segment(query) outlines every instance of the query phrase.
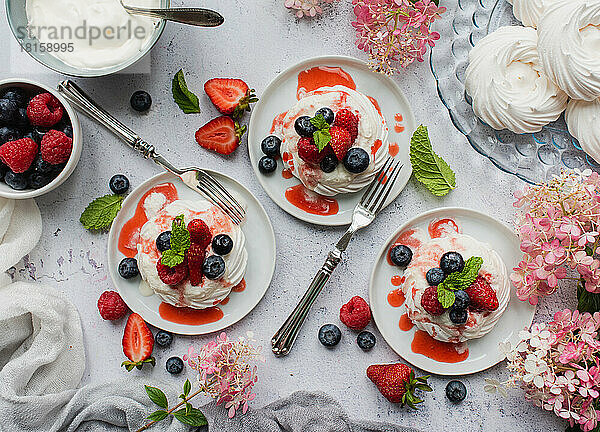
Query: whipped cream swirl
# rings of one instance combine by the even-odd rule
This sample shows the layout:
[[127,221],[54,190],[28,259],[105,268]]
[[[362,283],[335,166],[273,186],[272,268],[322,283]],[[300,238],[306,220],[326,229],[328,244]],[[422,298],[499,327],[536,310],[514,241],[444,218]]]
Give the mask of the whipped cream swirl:
[[600,97],[600,31],[600,0],[569,0],[555,2],[547,9],[538,24],[538,32],[539,36],[538,49],[541,62],[548,76],[563,90],[572,98],[590,101]]
[[[164,301],[175,306],[202,309],[214,306],[224,300],[231,292],[234,287],[242,281],[247,267],[248,254],[245,245],[245,236],[240,227],[236,225],[216,206],[201,198],[194,200],[177,200],[163,207],[164,203],[164,195],[156,193],[147,196],[144,206],[148,219],[141,229],[137,255],[138,265],[142,279],[142,284],[145,284]],[[227,234],[232,238],[234,246],[232,251],[228,255],[223,256],[226,266],[225,276],[217,280],[210,280],[204,277],[200,286],[193,286],[188,279],[175,287],[163,283],[159,278],[156,266],[161,256],[156,247],[156,238],[163,232],[171,229],[172,219],[183,214],[186,224],[199,217],[210,227],[212,235]],[[214,254],[211,244],[206,251],[206,256]]]
[[547,7],[554,2],[559,0],[506,0],[513,5],[513,15],[524,25],[530,27],[536,28],[539,20]]
[[[292,155],[290,160],[283,159],[292,173],[296,177],[303,183],[306,188],[324,196],[333,196],[339,194],[357,192],[369,184],[385,163],[387,151],[386,141],[388,134],[388,129],[385,120],[371,100],[361,93],[343,86],[324,87],[308,93],[297,102],[287,113],[281,122],[277,131],[282,140],[281,153]],[[314,116],[315,112],[322,107],[329,107],[335,112],[347,108],[359,117],[358,135],[352,147],[361,147],[371,155],[371,162],[364,172],[357,174],[349,173],[341,162],[332,173],[325,173],[319,167],[303,161],[298,154],[298,142],[300,138],[294,128],[294,121],[301,116]]]
[[571,100],[565,112],[565,119],[568,127],[569,133],[577,139],[585,152],[596,161],[600,161],[600,99],[596,99],[592,101]]
[[561,90],[546,76],[540,63],[537,51],[537,35],[534,29],[527,27],[510,26],[500,28],[479,41],[469,54],[469,64],[466,70],[465,86],[467,93],[471,96],[474,114],[496,130],[507,129],[518,134],[538,132],[545,125],[557,119],[566,107],[568,96]]
[[[493,250],[489,244],[483,243],[468,235],[456,233],[450,233],[446,236],[433,239],[423,243],[415,250],[412,261],[403,274],[406,278],[402,288],[406,298],[405,302],[409,317],[416,327],[428,333],[435,339],[446,342],[458,343],[481,337],[490,332],[507,308],[510,298],[510,285],[506,267],[498,253]],[[421,297],[429,285],[426,279],[426,274],[429,269],[439,266],[439,260],[444,253],[450,251],[458,251],[466,260],[473,256],[478,256],[484,259],[479,275],[485,278],[496,293],[499,303],[499,308],[494,311],[481,311],[469,310],[466,325],[455,325],[450,319],[447,311],[439,316],[432,316],[421,306]]]

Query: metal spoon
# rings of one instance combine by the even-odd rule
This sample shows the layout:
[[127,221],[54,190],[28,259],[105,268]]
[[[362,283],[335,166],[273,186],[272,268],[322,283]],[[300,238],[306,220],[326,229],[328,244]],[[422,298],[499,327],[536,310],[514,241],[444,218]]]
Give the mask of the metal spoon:
[[138,15],[147,17],[167,20],[195,26],[210,27],[220,26],[224,21],[224,17],[217,12],[212,10],[200,8],[172,8],[166,9],[144,8],[129,6],[124,4],[123,0],[120,1],[123,7],[129,14]]

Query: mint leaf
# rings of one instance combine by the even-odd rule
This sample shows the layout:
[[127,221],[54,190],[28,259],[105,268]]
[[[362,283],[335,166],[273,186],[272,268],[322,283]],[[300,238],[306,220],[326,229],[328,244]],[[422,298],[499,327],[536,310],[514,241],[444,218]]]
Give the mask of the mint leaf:
[[319,130],[327,129],[328,130],[330,126],[329,125],[325,120],[323,116],[324,115],[319,114],[314,117],[310,119],[311,124],[317,128]]
[[181,68],[175,75],[172,82],[172,93],[174,100],[183,111],[185,114],[200,113],[199,101],[197,96],[188,89],[183,70]]
[[168,403],[167,398],[163,391],[155,387],[145,385],[145,389],[148,396],[150,400],[160,407],[168,410]]
[[161,410],[159,410],[154,412],[147,417],[148,420],[157,422],[165,419],[168,415],[167,411]]
[[191,246],[190,234],[186,227],[183,215],[179,215],[173,220],[172,224],[170,246],[171,244],[171,249],[164,251],[161,257],[161,263],[169,267],[174,267],[182,263],[185,258],[185,253]]
[[161,258],[161,262],[162,264],[172,268],[177,266],[184,262],[185,256],[185,252],[181,252],[171,249],[163,252]]
[[331,136],[328,130],[318,130],[320,131],[316,131],[313,135],[313,139],[315,144],[320,152],[328,145],[331,140]]
[[120,210],[124,199],[123,195],[110,195],[110,194],[96,199],[89,204],[83,212],[80,218],[80,221],[87,230],[105,230],[109,228]]
[[443,282],[437,286],[439,289],[440,285],[443,289],[450,290],[460,290],[468,288],[476,279],[483,263],[483,258],[473,256],[466,261],[462,271],[449,274]]
[[437,293],[438,299],[444,308],[448,308],[452,306],[454,304],[455,300],[455,294],[454,292],[450,290],[445,288],[441,283],[437,288]]
[[443,196],[456,187],[455,174],[445,161],[434,152],[430,141],[428,135],[427,127],[420,125],[414,133],[411,139],[410,148],[410,159],[414,174],[417,180],[427,187],[435,196]]
[[173,411],[173,416],[182,423],[192,426],[198,427],[203,426],[208,424],[206,419],[203,413],[199,410],[195,408],[191,408],[186,415],[186,407],[179,410],[174,412]]

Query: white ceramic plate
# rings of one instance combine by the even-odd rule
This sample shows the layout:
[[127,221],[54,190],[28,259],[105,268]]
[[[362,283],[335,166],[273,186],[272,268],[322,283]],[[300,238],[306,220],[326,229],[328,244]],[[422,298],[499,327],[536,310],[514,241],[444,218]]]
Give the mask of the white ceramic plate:
[[[338,202],[339,211],[336,215],[326,216],[311,214],[291,204],[285,197],[285,191],[290,187],[301,183],[297,178],[287,179],[282,177],[283,164],[279,158],[277,171],[265,177],[258,169],[258,162],[263,155],[261,149],[261,142],[270,132],[274,118],[279,114],[288,110],[297,102],[296,96],[298,84],[298,73],[317,66],[340,67],[353,78],[358,91],[377,100],[388,125],[389,131],[388,143],[396,143],[400,146],[396,158],[403,161],[404,167],[385,206],[394,200],[406,185],[412,173],[409,156],[409,145],[412,134],[416,127],[414,117],[408,101],[398,86],[388,77],[371,71],[365,63],[359,60],[342,56],[329,56],[310,59],[293,66],[280,74],[269,84],[254,109],[249,126],[249,152],[252,165],[260,183],[274,202],[287,212],[299,219],[316,224],[334,226],[351,224],[352,211],[362,196],[362,192],[334,196]],[[395,132],[396,123],[403,128],[403,132]],[[396,122],[395,115],[400,114],[404,120]]]
[[535,311],[535,307],[518,299],[515,290],[512,286],[511,298],[507,309],[491,332],[481,338],[468,341],[469,357],[464,361],[457,363],[444,363],[433,360],[423,355],[412,352],[411,345],[416,327],[409,331],[402,331],[399,327],[400,316],[406,312],[404,305],[395,309],[387,301],[387,294],[396,288],[391,285],[391,277],[403,274],[401,269],[388,263],[387,258],[388,250],[402,232],[415,227],[427,230],[428,225],[433,219],[450,218],[457,222],[462,232],[489,244],[499,253],[509,272],[518,262],[521,255],[518,239],[512,230],[500,222],[482,213],[473,210],[460,208],[441,208],[423,213],[404,224],[391,236],[381,250],[375,263],[370,281],[369,297],[374,319],[383,337],[396,353],[415,366],[428,372],[441,375],[464,375],[482,371],[502,361],[505,357],[499,350],[499,344],[509,340],[514,346],[518,339],[519,331],[531,325]]
[[246,289],[240,293],[231,292],[229,303],[219,306],[225,315],[221,319],[213,323],[195,326],[174,323],[163,319],[159,314],[158,310],[161,300],[155,295],[144,297],[139,290],[140,277],[128,281],[118,275],[118,265],[125,256],[118,250],[118,238],[123,226],[133,215],[140,199],[149,190],[159,184],[170,182],[175,185],[180,199],[194,199],[201,196],[189,188],[177,177],[168,173],[159,174],[147,180],[138,187],[125,199],[122,209],[113,223],[110,231],[108,245],[108,262],[110,276],[119,293],[132,311],[140,314],[145,321],[154,326],[177,334],[198,335],[219,331],[235,323],[252,311],[262,298],[270,284],[275,268],[276,250],[275,237],[271,223],[262,206],[247,189],[228,176],[213,171],[207,170],[247,206],[247,218],[242,228],[247,240],[248,261],[246,275]]

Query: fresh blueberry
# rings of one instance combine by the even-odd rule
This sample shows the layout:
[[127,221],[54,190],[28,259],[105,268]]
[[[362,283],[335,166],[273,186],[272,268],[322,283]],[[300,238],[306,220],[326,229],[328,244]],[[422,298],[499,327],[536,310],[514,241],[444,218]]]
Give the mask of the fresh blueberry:
[[36,173],[44,174],[48,174],[54,171],[54,169],[55,169],[53,165],[47,162],[42,159],[41,155],[38,155],[34,160],[32,164],[31,169]]
[[179,374],[183,371],[184,365],[184,363],[182,359],[178,357],[172,357],[167,360],[166,365],[166,370],[171,374],[175,375]]
[[4,177],[4,180],[7,185],[13,189],[18,190],[23,190],[27,189],[28,183],[27,178],[24,174],[16,173],[11,171],[7,171]]
[[449,317],[453,324],[462,325],[466,323],[468,317],[468,313],[466,309],[460,309],[453,307],[449,309]]
[[172,333],[162,330],[161,330],[156,333],[155,338],[155,343],[162,348],[166,348],[170,346],[173,340],[173,336]]
[[446,389],[446,395],[449,400],[454,403],[457,403],[462,401],[466,398],[467,392],[466,386],[460,381],[456,380],[452,380],[447,384]]
[[32,172],[28,177],[28,183],[31,188],[35,189],[39,189],[49,184],[53,179],[49,173],[46,174],[38,172]]
[[214,237],[212,243],[212,248],[215,253],[222,256],[229,254],[232,250],[234,245],[233,246],[233,241],[230,236],[225,234],[221,234]]
[[113,193],[118,194],[125,194],[129,189],[130,183],[127,177],[121,174],[117,174],[112,177],[109,182],[109,186]]
[[352,173],[357,174],[364,172],[368,167],[370,163],[370,157],[368,153],[363,149],[358,147],[354,147],[349,149],[345,156],[343,160],[344,165],[347,170]]
[[277,166],[277,162],[273,157],[267,156],[263,156],[259,161],[258,165],[259,171],[263,174],[270,174],[274,172],[276,170]]
[[459,291],[455,291],[455,301],[453,305],[453,308],[458,309],[468,309],[470,302],[469,294],[462,290],[457,290]]
[[144,112],[148,111],[151,107],[152,103],[152,98],[147,92],[143,91],[136,91],[131,97],[130,101],[132,108],[136,111],[140,112]]
[[263,140],[261,144],[261,149],[264,154],[273,158],[275,158],[280,155],[281,139],[276,136],[270,135]]
[[339,327],[333,324],[325,324],[319,329],[318,336],[319,340],[321,344],[328,347],[332,347],[337,345],[340,341],[342,335]]
[[13,125],[18,128],[24,130],[22,129],[26,129],[30,127],[30,122],[28,117],[26,108],[18,108],[15,114]]
[[391,250],[390,254],[390,258],[393,264],[400,267],[404,267],[408,266],[412,259],[413,255],[412,250],[408,246],[402,245],[395,245]]
[[446,274],[457,272],[461,272],[464,268],[465,263],[463,258],[461,254],[457,252],[448,252],[441,256],[440,263],[440,267],[444,272]]
[[22,107],[26,107],[27,103],[27,97],[25,92],[22,88],[16,87],[12,87],[7,89],[6,89],[2,95],[2,98],[13,101],[17,106]]
[[18,107],[16,103],[10,100],[6,99],[0,99],[0,123],[7,124],[13,124],[15,120],[15,117],[18,111]]
[[325,121],[329,124],[333,124],[335,117],[334,113],[331,109],[327,107],[324,107],[320,109],[315,113],[315,116],[320,115],[322,115]]
[[1,162],[0,163],[0,180],[3,180],[6,174],[9,170],[8,166],[7,166]]
[[215,280],[221,278],[224,274],[226,269],[225,262],[221,256],[213,255],[206,258],[203,265],[203,272],[206,277],[211,280]]
[[446,276],[446,274],[439,268],[432,268],[427,271],[426,275],[426,279],[429,285],[432,286],[436,286],[443,282]]
[[322,160],[320,164],[320,167],[322,171],[326,173],[330,173],[334,171],[336,168],[338,164],[338,162],[337,158],[333,155],[326,155]]
[[302,137],[313,137],[313,134],[318,130],[311,122],[311,118],[307,116],[301,116],[296,119],[294,126],[297,133]]
[[125,279],[130,279],[139,276],[139,271],[136,259],[134,258],[124,258],[120,263],[118,269],[120,276]]
[[365,351],[371,350],[375,345],[376,343],[376,339],[375,335],[368,331],[363,331],[357,335],[357,343],[360,348]]
[[47,130],[45,129],[39,128],[35,128],[29,133],[32,135],[28,136],[36,142],[36,143],[41,144],[41,142],[44,136],[47,132]]
[[158,236],[156,240],[156,246],[158,250],[158,251],[163,252],[167,250],[171,249],[170,241],[171,239],[171,231],[165,231]]
[[72,139],[73,137],[73,129],[71,125],[70,124],[66,124],[68,125],[64,126],[63,130],[62,130],[64,134],[68,137]]
[[13,141],[19,139],[21,135],[18,130],[12,127],[1,127],[0,130],[0,145],[10,141]]

